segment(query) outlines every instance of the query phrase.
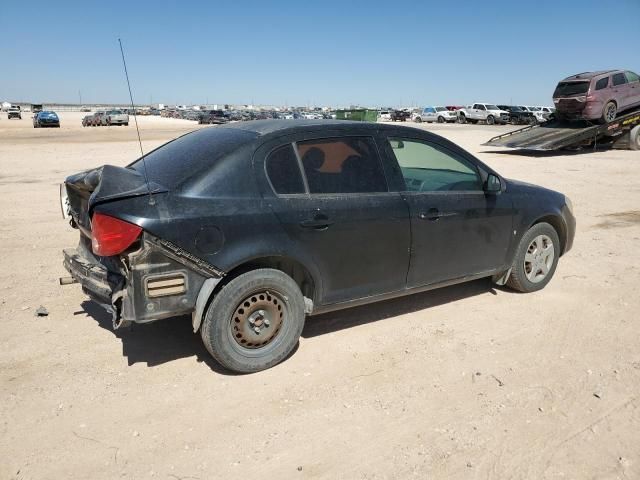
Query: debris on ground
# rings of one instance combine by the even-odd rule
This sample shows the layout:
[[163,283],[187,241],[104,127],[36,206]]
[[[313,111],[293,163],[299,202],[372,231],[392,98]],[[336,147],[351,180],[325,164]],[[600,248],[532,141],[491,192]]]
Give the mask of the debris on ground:
[[49,314],[48,310],[43,306],[42,305],[36,309],[34,313],[35,316],[37,317],[41,317],[48,316]]

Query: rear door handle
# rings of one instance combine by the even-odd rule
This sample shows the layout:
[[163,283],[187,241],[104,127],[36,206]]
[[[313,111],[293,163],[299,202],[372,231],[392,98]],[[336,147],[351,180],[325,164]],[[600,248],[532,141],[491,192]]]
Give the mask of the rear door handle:
[[325,215],[320,214],[316,215],[311,219],[304,220],[300,222],[300,226],[304,228],[308,228],[318,230],[325,230],[334,223]]

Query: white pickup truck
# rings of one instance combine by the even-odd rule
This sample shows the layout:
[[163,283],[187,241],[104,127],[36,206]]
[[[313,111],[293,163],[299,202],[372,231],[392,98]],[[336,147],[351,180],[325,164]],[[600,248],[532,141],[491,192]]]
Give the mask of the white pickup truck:
[[477,123],[480,121],[485,121],[488,125],[499,124],[505,124],[509,123],[510,117],[509,113],[498,108],[496,105],[487,103],[475,103],[475,104],[465,107],[457,111],[458,119],[458,123]]

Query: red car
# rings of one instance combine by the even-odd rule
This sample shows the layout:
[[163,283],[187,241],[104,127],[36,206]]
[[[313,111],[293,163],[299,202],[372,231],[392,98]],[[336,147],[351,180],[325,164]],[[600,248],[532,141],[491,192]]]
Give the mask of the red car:
[[559,82],[553,95],[557,119],[576,119],[597,120],[605,123],[613,121],[620,112],[640,106],[640,76],[634,72],[621,70],[612,70],[608,71],[588,72],[568,77]]

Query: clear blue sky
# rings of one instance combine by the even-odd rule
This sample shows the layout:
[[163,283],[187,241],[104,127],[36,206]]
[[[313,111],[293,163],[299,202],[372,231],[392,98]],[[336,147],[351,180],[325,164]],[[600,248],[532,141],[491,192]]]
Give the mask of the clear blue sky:
[[474,101],[549,104],[555,83],[566,75],[594,69],[623,68],[640,71],[640,0],[546,0],[332,1],[159,1],[91,1],[35,0],[12,2],[0,1],[0,61],[0,100],[59,102],[78,102],[79,89],[84,103],[125,102],[128,98],[117,40],[123,39],[136,103],[214,103],[367,105],[462,104]]

